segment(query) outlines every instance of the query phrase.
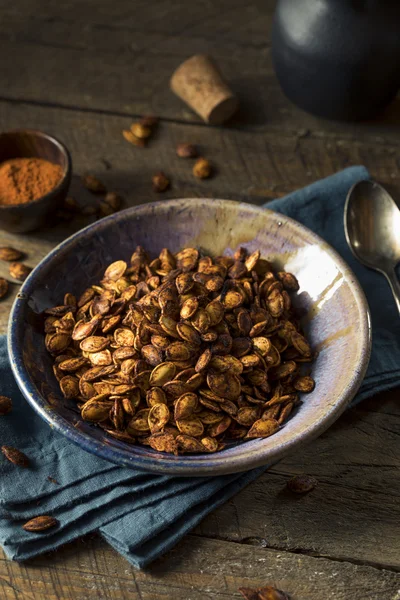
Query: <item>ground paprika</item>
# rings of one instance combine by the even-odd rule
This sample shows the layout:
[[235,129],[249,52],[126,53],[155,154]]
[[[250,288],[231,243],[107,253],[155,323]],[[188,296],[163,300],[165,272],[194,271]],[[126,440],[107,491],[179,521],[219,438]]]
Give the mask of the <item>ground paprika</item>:
[[38,158],[17,158],[8,160],[0,164],[0,205],[9,205],[24,204],[37,199],[53,190],[61,180],[63,172],[61,166],[52,163],[46,160]]

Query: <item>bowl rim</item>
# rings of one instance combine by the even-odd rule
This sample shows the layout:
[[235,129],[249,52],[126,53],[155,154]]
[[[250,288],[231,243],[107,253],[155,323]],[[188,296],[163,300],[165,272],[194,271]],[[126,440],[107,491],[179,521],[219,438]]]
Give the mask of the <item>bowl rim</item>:
[[[23,129],[21,128],[4,131],[0,131],[0,142],[3,135],[15,135],[28,134],[39,137],[45,138],[57,147],[65,157],[66,161],[62,176],[58,184],[48,193],[26,203],[18,204],[0,204],[0,210],[20,210],[40,203],[53,197],[60,192],[71,174],[72,170],[72,161],[70,153],[66,145],[57,138],[41,130],[31,129]],[[25,158],[23,157],[14,157],[17,158]],[[38,155],[36,158],[40,158]]]
[[[186,198],[140,204],[95,222],[80,230],[65,240],[48,253],[30,274],[23,284],[11,308],[8,327],[8,351],[13,374],[21,391],[28,402],[41,417],[54,429],[82,448],[108,461],[142,471],[179,476],[212,476],[245,471],[253,468],[274,464],[283,457],[314,439],[325,431],[343,412],[358,390],[368,367],[371,350],[371,322],[368,304],[363,291],[354,273],[343,259],[328,243],[299,222],[278,212],[246,203],[230,200],[203,198]],[[106,444],[79,430],[53,410],[49,411],[49,405],[37,392],[23,361],[22,346],[18,341],[22,333],[25,302],[34,288],[35,278],[52,260],[55,255],[74,246],[76,240],[89,234],[94,230],[126,219],[127,215],[137,218],[138,213],[156,210],[158,206],[166,210],[170,208],[179,208],[188,202],[192,204],[219,203],[239,205],[243,209],[257,214],[267,212],[275,219],[286,222],[305,235],[310,241],[322,247],[332,258],[349,283],[360,317],[359,337],[360,341],[359,348],[360,360],[359,367],[355,369],[344,393],[337,399],[329,404],[322,418],[312,423],[289,440],[269,449],[258,446],[242,444],[243,452],[238,456],[227,458],[224,451],[213,454],[179,455],[179,463],[176,457],[164,455],[161,461],[155,453],[154,458],[135,454],[129,450]]]

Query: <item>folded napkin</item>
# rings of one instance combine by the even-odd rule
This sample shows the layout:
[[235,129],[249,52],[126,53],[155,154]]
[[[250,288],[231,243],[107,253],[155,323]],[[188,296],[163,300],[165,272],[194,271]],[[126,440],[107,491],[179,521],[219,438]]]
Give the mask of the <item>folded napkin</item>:
[[[6,351],[6,340],[4,336],[0,341],[0,394],[13,397],[13,411],[0,419],[0,443],[16,447],[28,455],[33,463],[30,469],[19,469],[0,456],[0,543],[9,557],[15,560],[24,560],[49,550],[95,529],[134,566],[142,568],[169,549],[215,507],[219,506],[264,471],[266,466],[244,473],[212,478],[179,478],[149,474],[117,466],[82,450],[57,433],[39,418],[23,398],[13,379]],[[381,390],[393,387],[400,382],[400,323],[390,291],[383,277],[359,265],[348,250],[343,233],[343,207],[348,188],[357,181],[368,178],[368,172],[362,167],[353,167],[279,200],[269,203],[268,207],[295,218],[319,234],[335,247],[355,271],[367,295],[371,307],[373,331],[373,352],[367,375],[356,400],[361,400]],[[59,527],[40,534],[27,533],[20,526],[27,520],[43,513],[52,515],[60,521]]]

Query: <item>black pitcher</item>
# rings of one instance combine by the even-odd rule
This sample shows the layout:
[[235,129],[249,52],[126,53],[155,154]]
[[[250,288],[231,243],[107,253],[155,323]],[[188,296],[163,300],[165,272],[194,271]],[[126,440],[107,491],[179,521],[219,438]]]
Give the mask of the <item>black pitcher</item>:
[[317,115],[335,119],[354,120],[368,119],[375,116],[394,98],[400,88],[400,0],[279,0],[273,22],[272,37],[272,56],[277,76],[284,92],[297,106]]

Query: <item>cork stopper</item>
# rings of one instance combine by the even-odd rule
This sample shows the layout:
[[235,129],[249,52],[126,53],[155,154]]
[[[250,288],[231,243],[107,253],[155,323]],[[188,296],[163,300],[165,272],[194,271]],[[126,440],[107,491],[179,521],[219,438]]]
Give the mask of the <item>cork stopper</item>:
[[188,59],[179,66],[173,74],[170,81],[170,86],[173,92],[185,102],[208,124],[217,125],[224,123],[235,113],[238,107],[238,100],[225,82],[217,66],[210,57],[203,55],[195,55]]

